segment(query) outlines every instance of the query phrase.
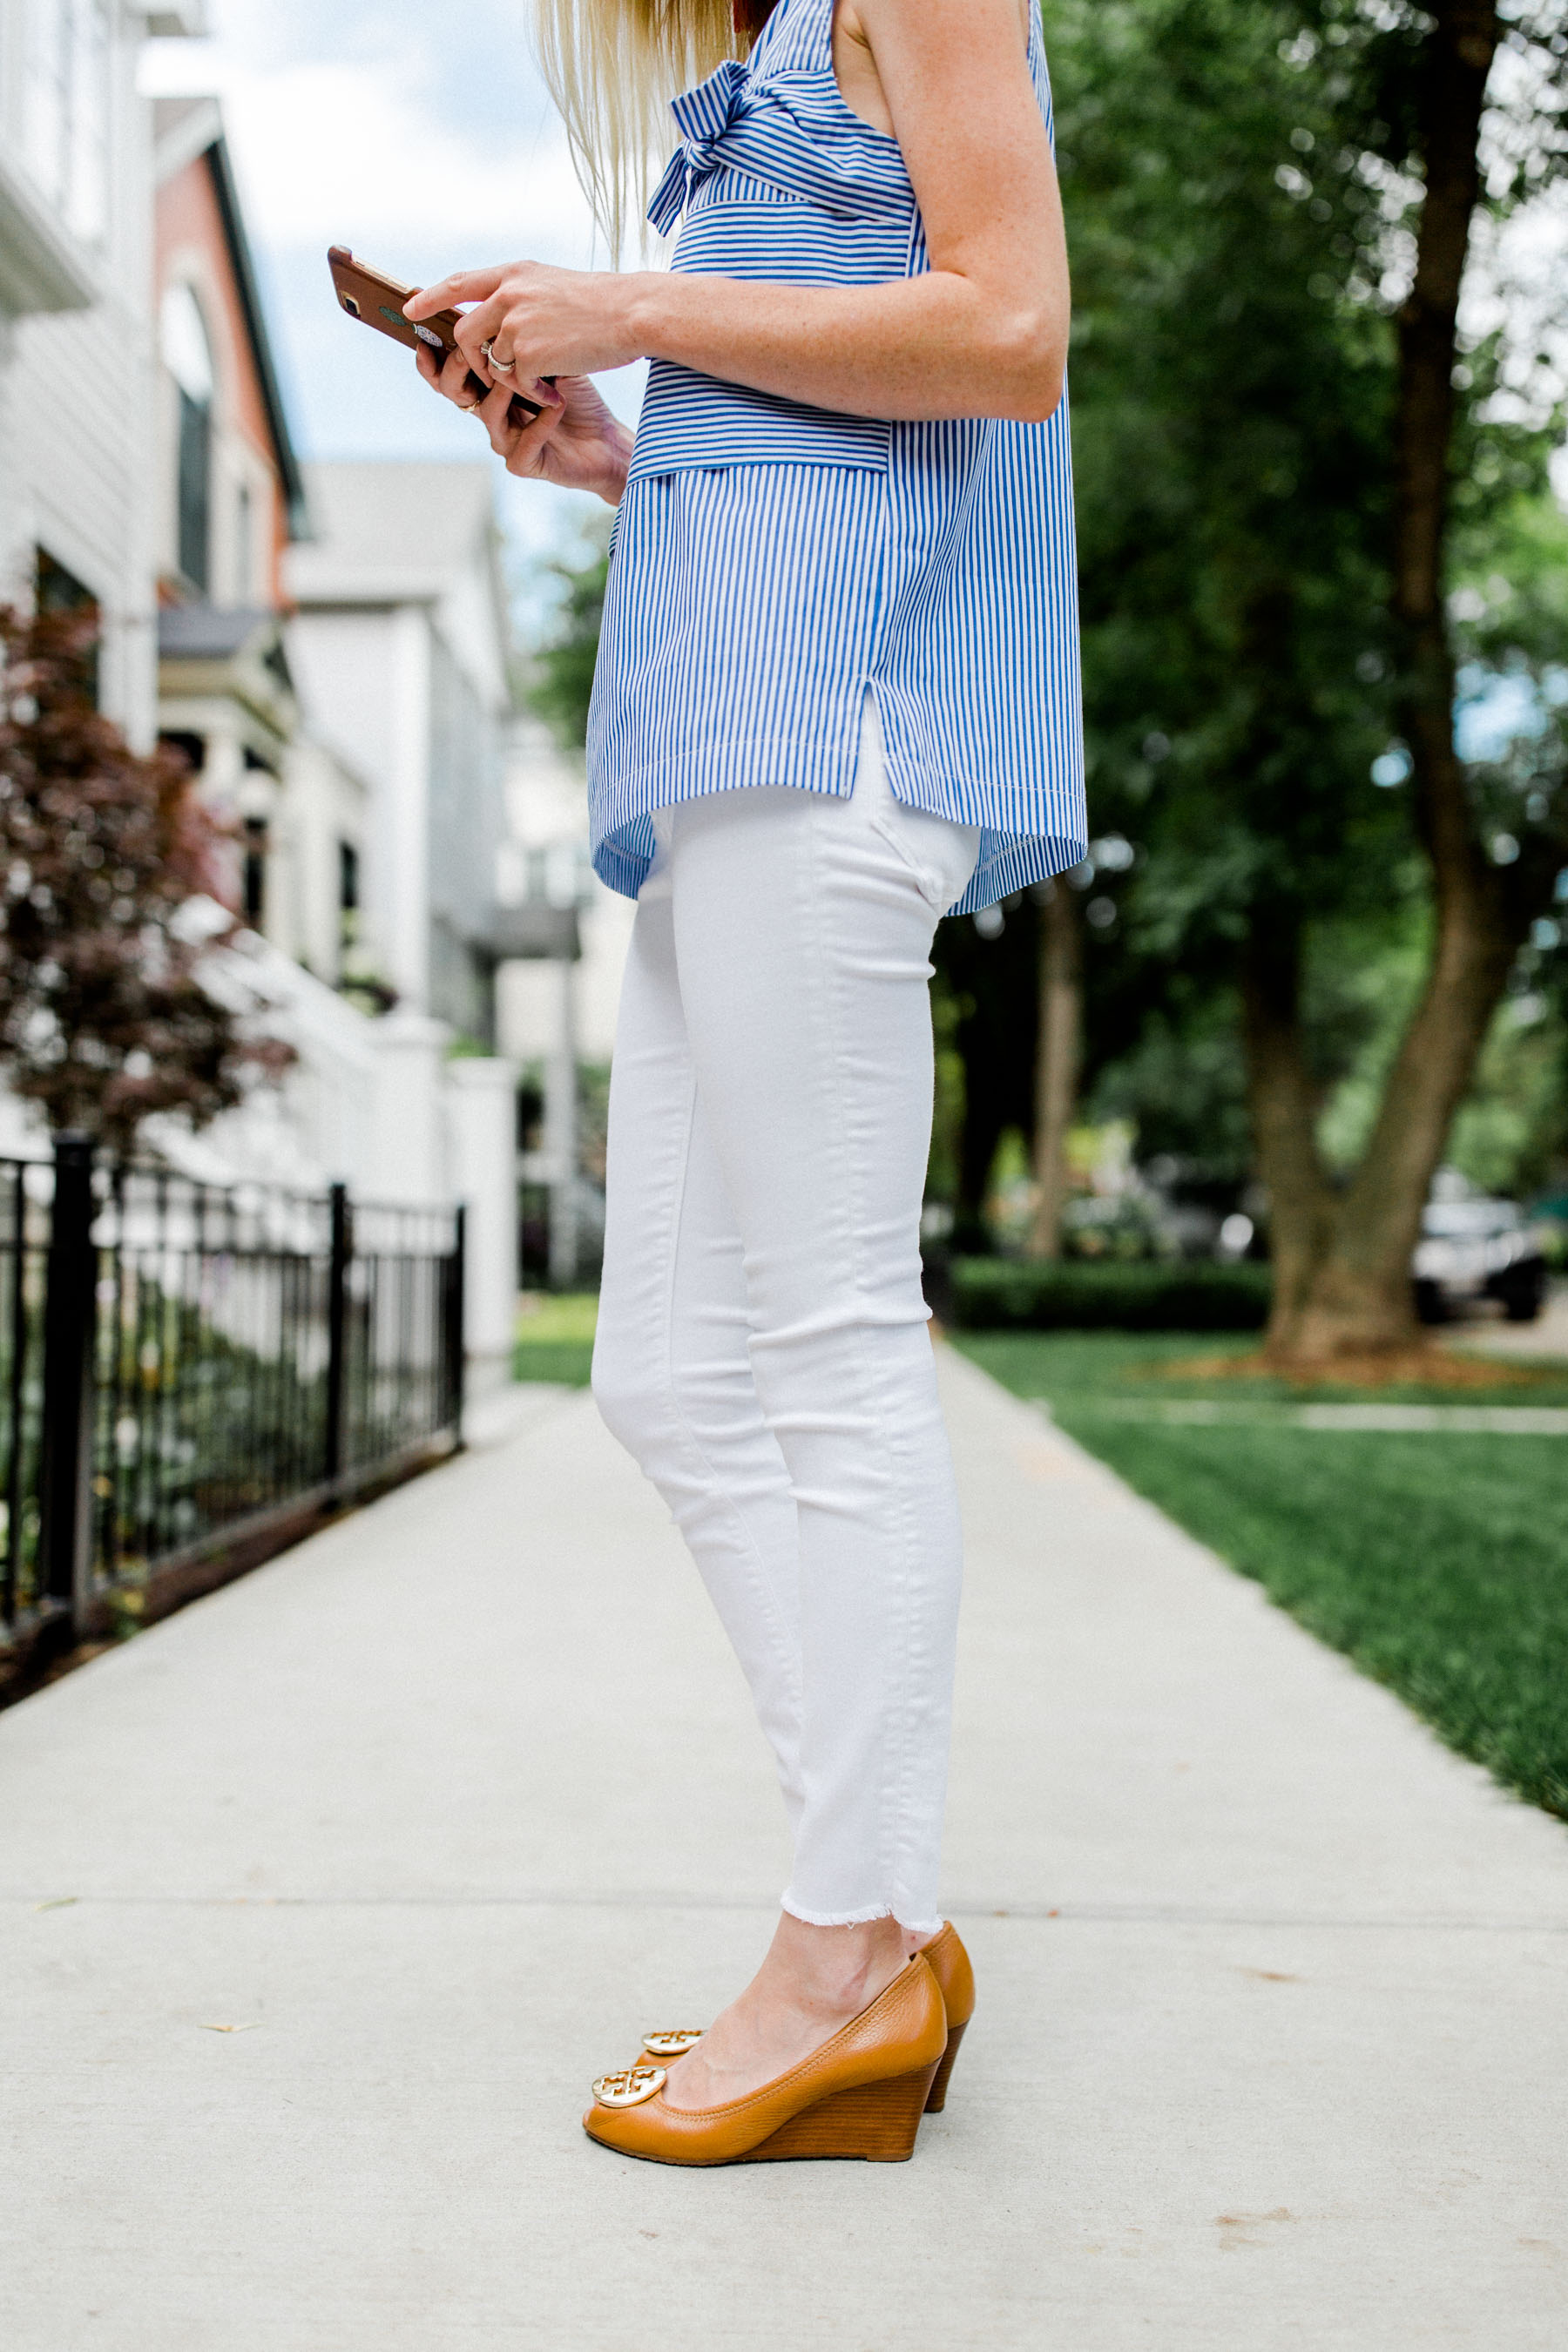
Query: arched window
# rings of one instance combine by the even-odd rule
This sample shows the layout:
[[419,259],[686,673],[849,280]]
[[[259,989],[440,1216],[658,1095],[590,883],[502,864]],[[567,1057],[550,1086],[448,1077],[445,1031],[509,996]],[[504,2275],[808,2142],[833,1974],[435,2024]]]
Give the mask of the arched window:
[[183,282],[171,286],[163,296],[161,311],[161,340],[163,361],[177,387],[178,413],[176,459],[176,556],[180,572],[204,595],[210,590],[212,409],[215,383],[211,348],[199,304],[192,288]]

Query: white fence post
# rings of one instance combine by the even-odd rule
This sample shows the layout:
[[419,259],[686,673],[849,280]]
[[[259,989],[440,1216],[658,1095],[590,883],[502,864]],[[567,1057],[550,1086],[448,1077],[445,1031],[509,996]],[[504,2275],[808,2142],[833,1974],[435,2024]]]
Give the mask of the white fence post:
[[516,1072],[510,1061],[488,1056],[459,1058],[447,1065],[450,1188],[468,1207],[465,1318],[471,1393],[481,1394],[507,1380],[513,1339],[519,1275],[516,1113]]
[[363,1200],[425,1203],[452,1197],[461,1189],[449,1183],[444,1114],[446,1053],[452,1033],[445,1024],[411,1008],[398,1007],[372,1025],[376,1055],[374,1118],[368,1161],[355,1171],[355,1192]]

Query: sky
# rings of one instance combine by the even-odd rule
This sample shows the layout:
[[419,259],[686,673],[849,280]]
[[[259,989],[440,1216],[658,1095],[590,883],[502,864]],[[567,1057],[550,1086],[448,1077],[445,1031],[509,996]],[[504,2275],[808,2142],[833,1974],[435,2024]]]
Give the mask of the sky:
[[[455,268],[526,257],[573,267],[604,266],[560,124],[531,56],[526,0],[470,0],[443,8],[395,0],[209,0],[212,39],[149,43],[142,87],[160,93],[216,92],[220,99],[296,444],[302,457],[488,457],[484,431],[428,390],[416,375],[411,353],[350,323],[334,304],[324,255],[334,242],[408,283],[425,283]],[[584,525],[608,512],[597,499],[508,478],[496,460],[497,492],[521,633],[538,628],[552,599],[547,559],[581,544]],[[635,419],[642,371],[626,370],[601,382],[618,413]]]

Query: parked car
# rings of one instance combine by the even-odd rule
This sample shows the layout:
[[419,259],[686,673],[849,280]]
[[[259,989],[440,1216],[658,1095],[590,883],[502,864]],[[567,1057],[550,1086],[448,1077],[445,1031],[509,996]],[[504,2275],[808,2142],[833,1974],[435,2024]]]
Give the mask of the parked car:
[[1418,1315],[1426,1323],[1444,1322],[1479,1300],[1497,1300],[1510,1322],[1534,1321],[1547,1295],[1548,1268],[1541,1234],[1514,1202],[1486,1198],[1437,1198],[1428,1203],[1413,1264]]

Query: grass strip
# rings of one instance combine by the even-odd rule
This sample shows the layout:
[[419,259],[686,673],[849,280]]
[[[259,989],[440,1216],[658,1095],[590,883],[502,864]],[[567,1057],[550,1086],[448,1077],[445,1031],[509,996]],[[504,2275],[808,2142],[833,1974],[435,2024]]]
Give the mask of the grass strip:
[[[1019,1394],[1047,1398],[1060,1424],[1198,1538],[1258,1582],[1303,1625],[1396,1693],[1450,1744],[1529,1801],[1568,1819],[1568,1452],[1555,1436],[1309,1429],[1275,1423],[1176,1426],[1118,1415],[1114,1399],[1154,1388],[1203,1393],[1201,1380],[1164,1376],[1148,1338],[961,1335],[954,1342]],[[1544,1402],[1564,1370],[1547,1367],[1530,1401]],[[1166,1364],[1198,1352],[1191,1337],[1162,1350]],[[1498,1402],[1519,1402],[1518,1387],[1498,1392]]]
[[516,1381],[544,1381],[576,1387],[588,1386],[599,1299],[596,1293],[525,1294],[518,1314],[511,1377]]
[[1211,1400],[1226,1407],[1244,1403],[1424,1403],[1436,1405],[1568,1406],[1568,1362],[1465,1357],[1463,1388],[1456,1389],[1447,1379],[1394,1381],[1371,1389],[1361,1383],[1288,1381],[1258,1369],[1255,1339],[1210,1332],[1150,1333],[1137,1330],[1114,1332],[950,1332],[956,1345],[1016,1393],[1042,1396],[1068,1406],[1093,1396],[1150,1400]]

